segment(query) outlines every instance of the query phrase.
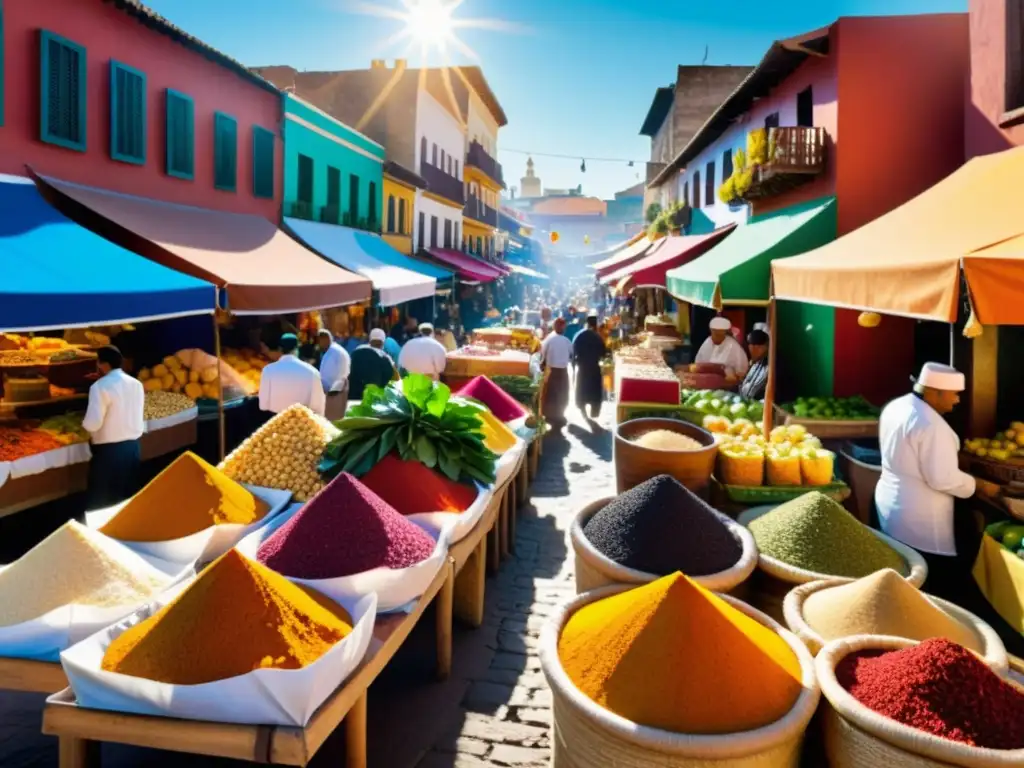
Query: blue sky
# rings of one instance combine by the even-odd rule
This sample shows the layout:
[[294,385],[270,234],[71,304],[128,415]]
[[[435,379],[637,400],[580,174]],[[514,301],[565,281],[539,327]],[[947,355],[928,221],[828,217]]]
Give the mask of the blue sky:
[[[579,156],[647,160],[650,141],[637,133],[657,87],[671,84],[677,64],[701,64],[707,46],[709,64],[754,64],[773,40],[813,29],[844,15],[872,15],[964,11],[968,0],[805,0],[708,2],[704,0],[464,0],[455,17],[467,19],[502,19],[514,30],[464,29],[458,34],[480,57],[476,63],[459,54],[451,62],[480,64],[510,119],[499,136],[499,147],[575,156],[570,160],[535,157],[538,174],[549,188],[582,185],[585,193],[606,197],[636,182],[643,172],[642,164],[587,162],[587,173],[581,173]],[[354,13],[355,0],[147,0],[154,9],[194,35],[249,65],[289,64],[299,69],[333,69],[366,67],[371,59],[404,57],[405,43],[383,45],[402,24],[393,20]],[[506,180],[515,185],[524,170],[526,155],[501,150]],[[401,0],[374,0],[373,5],[399,9]],[[419,63],[415,55],[408,55],[411,66]]]

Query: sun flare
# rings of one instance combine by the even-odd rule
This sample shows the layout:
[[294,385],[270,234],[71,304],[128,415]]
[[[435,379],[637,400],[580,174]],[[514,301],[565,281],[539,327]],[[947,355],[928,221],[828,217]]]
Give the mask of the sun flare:
[[444,49],[451,38],[454,30],[453,17],[454,5],[440,0],[419,0],[410,4],[406,21],[407,29],[411,38],[426,48],[435,48]]

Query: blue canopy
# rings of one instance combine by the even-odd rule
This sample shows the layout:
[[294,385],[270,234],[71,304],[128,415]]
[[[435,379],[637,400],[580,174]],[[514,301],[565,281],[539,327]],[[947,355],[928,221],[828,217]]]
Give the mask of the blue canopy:
[[357,230],[353,233],[361,249],[372,258],[385,264],[410,270],[437,280],[450,280],[453,276],[452,272],[432,264],[409,257],[396,250],[379,235]]
[[0,331],[41,330],[152,320],[213,312],[216,304],[216,288],[209,283],[174,271],[133,253],[76,224],[48,204],[30,179],[0,174]]

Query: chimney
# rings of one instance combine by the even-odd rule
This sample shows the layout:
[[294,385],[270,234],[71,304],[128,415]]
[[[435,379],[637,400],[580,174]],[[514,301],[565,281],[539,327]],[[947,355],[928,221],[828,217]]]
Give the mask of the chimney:
[[394,67],[396,70],[403,71],[407,68],[407,59],[401,58],[403,59],[394,59]]
[[386,64],[385,60],[381,59],[371,59],[370,69],[386,69]]

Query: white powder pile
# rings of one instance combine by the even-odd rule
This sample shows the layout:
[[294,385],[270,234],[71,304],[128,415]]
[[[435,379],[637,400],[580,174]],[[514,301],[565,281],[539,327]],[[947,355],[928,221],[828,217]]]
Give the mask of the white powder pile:
[[37,618],[57,608],[70,604],[107,608],[138,605],[162,591],[172,580],[123,545],[74,521],[69,521],[22,557],[0,571],[0,627],[7,627]]

